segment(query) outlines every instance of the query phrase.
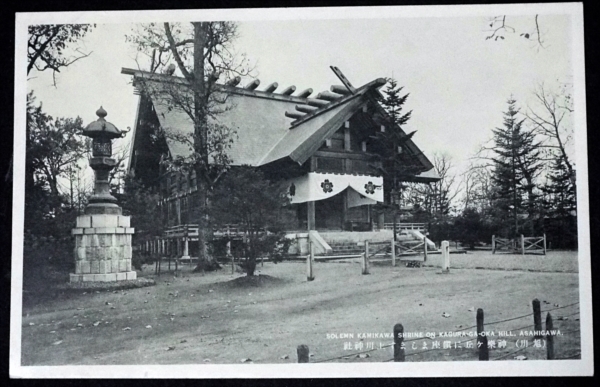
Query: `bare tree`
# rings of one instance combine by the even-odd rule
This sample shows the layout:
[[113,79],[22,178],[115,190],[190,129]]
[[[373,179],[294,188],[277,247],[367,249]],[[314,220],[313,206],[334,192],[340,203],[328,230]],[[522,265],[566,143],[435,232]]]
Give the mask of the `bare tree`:
[[53,81],[55,87],[56,85],[56,73],[60,73],[61,69],[69,66],[79,60],[88,57],[92,52],[86,53],[79,47],[72,47],[77,41],[85,36],[96,25],[82,24],[66,24],[62,25],[32,25],[28,27],[29,34],[27,55],[28,59],[27,75],[34,69],[40,71],[51,70],[53,75]]
[[491,165],[484,163],[476,163],[472,162],[465,173],[463,173],[461,182],[463,195],[462,201],[463,205],[463,211],[469,208],[475,209],[482,214],[486,213],[491,206],[492,193],[491,170]]
[[112,190],[116,193],[121,193],[125,185],[125,180],[127,173],[126,167],[126,163],[130,156],[130,152],[128,144],[123,144],[118,147],[114,153],[115,155],[116,164],[114,168],[110,171],[109,176],[109,181],[111,185]]
[[573,128],[571,120],[571,116],[573,112],[573,103],[570,88],[571,84],[564,84],[559,91],[548,91],[543,84],[539,84],[533,93],[538,104],[537,108],[530,105],[525,115],[536,133],[542,137],[541,148],[547,150],[552,159],[559,157],[563,159],[566,167],[571,176],[572,183],[575,184],[575,168],[567,152],[567,148],[573,140]]
[[[146,82],[141,84],[142,92],[147,94],[167,105],[169,109],[177,109],[184,112],[192,120],[194,127],[192,135],[162,131],[163,136],[169,136],[182,143],[189,145],[191,152],[189,156],[165,160],[168,170],[181,170],[195,173],[198,187],[195,206],[198,210],[198,216],[196,220],[200,227],[199,246],[199,265],[211,259],[208,254],[206,243],[210,236],[210,229],[208,225],[208,193],[220,177],[228,168],[230,161],[227,151],[233,140],[234,131],[223,126],[210,123],[208,119],[232,107],[227,104],[229,94],[216,83],[220,79],[227,81],[232,78],[248,75],[251,70],[243,56],[236,53],[233,48],[233,42],[237,36],[237,24],[230,22],[192,22],[191,25],[178,23],[149,24],[143,26],[131,38],[141,52],[151,60],[150,69],[152,73],[165,73],[172,76],[178,69],[182,76],[160,82],[160,87],[156,87],[156,83]],[[176,66],[167,63],[171,59],[175,61]]]
[[459,192],[459,188],[456,184],[456,177],[453,172],[453,166],[451,158],[446,154],[434,153],[432,159],[434,169],[441,179],[432,183],[424,184],[416,183],[410,184],[407,191],[408,201],[418,205],[425,211],[435,218],[439,218],[448,214],[451,208],[451,204],[457,197]]
[[541,48],[546,48],[543,38],[543,33],[540,29],[539,15],[536,14],[530,22],[528,27],[520,29],[519,30],[511,26],[507,22],[507,15],[500,15],[489,18],[487,21],[489,29],[487,31],[486,40],[491,40],[498,41],[498,39],[503,40],[510,34],[518,34],[521,38],[535,42],[538,49]]

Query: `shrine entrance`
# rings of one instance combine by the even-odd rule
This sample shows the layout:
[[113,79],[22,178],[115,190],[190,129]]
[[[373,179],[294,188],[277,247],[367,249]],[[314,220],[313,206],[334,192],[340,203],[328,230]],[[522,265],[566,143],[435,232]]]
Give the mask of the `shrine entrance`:
[[370,231],[371,227],[370,222],[370,205],[366,204],[360,205],[353,205],[352,196],[356,194],[350,187],[335,196],[315,202],[315,227],[317,230],[330,231]]
[[343,230],[345,206],[343,195],[345,195],[345,190],[343,192],[330,198],[320,200],[315,202],[315,225],[317,230]]

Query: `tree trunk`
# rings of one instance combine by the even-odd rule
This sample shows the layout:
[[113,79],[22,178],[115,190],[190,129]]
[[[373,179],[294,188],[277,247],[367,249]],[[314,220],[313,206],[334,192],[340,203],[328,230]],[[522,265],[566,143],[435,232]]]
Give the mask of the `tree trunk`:
[[193,61],[194,65],[193,72],[192,87],[194,95],[194,144],[195,152],[200,155],[203,166],[197,164],[196,172],[198,188],[198,207],[200,211],[198,221],[199,228],[198,245],[198,266],[202,265],[211,266],[212,260],[209,256],[206,242],[210,239],[210,231],[208,223],[207,192],[210,187],[205,177],[204,169],[208,164],[207,146],[206,142],[207,136],[207,119],[205,98],[207,92],[204,77],[204,49],[207,45],[208,40],[206,27],[206,23],[193,23],[194,29],[194,56]]
[[248,248],[247,252],[246,269],[246,273],[248,277],[253,276],[256,268],[256,260],[257,250],[255,244],[258,237],[257,232],[253,231],[250,231],[248,240],[247,241]]

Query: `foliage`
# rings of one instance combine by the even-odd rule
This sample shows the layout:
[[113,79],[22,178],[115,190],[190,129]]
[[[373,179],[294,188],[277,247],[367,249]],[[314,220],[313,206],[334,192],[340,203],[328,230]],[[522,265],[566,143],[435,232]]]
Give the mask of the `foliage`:
[[399,87],[396,80],[389,78],[384,97],[379,99],[379,101],[388,115],[385,127],[385,131],[377,131],[374,138],[373,150],[374,156],[381,164],[380,172],[388,184],[384,184],[385,193],[389,196],[389,203],[394,202],[393,197],[399,197],[395,193],[402,189],[401,185],[401,181],[405,178],[413,176],[421,171],[421,166],[415,163],[413,158],[408,155],[408,150],[404,144],[411,139],[414,133],[406,134],[402,129],[402,125],[406,124],[411,117],[412,111],[405,113],[402,112],[403,106],[408,98],[409,94],[401,95],[403,87]]
[[136,235],[148,238],[160,235],[163,225],[159,204],[160,197],[156,189],[146,187],[140,183],[140,181],[131,176],[125,177],[125,185],[124,194],[119,195],[119,202],[125,215],[131,216],[131,226],[136,229]]
[[39,71],[52,70],[55,85],[55,74],[65,67],[67,67],[77,61],[90,55],[91,53],[85,53],[79,48],[71,49],[72,45],[82,38],[95,27],[95,25],[85,24],[67,24],[63,25],[32,25],[28,26],[28,34],[29,32],[27,59],[28,57],[27,75],[33,69]]
[[26,157],[27,173],[26,180],[28,188],[36,184],[51,192],[55,200],[59,195],[59,178],[65,176],[71,167],[84,157],[89,148],[88,143],[81,134],[83,127],[81,118],[54,118],[42,111],[42,103],[36,106],[33,92],[29,92],[27,99],[27,107],[26,124],[27,140]]
[[392,212],[394,225],[399,214],[401,204],[402,192],[406,187],[402,181],[422,171],[422,167],[414,159],[404,144],[413,137],[415,132],[407,134],[401,128],[410,118],[413,111],[403,112],[403,107],[408,98],[409,94],[401,95],[403,87],[399,87],[397,81],[392,78],[388,78],[383,97],[378,98],[378,102],[382,105],[387,115],[385,119],[385,131],[377,131],[373,137],[372,147],[373,159],[378,161],[381,166],[377,172],[384,177],[384,194],[385,202],[390,204],[377,206],[377,210],[386,213]]
[[504,127],[493,129],[494,139],[494,144],[492,161],[494,169],[492,175],[493,189],[492,193],[493,203],[493,215],[496,224],[503,225],[501,232],[506,235],[515,236],[523,231],[523,225],[519,226],[519,218],[525,217],[530,228],[528,234],[534,234],[533,227],[533,221],[538,213],[538,194],[535,181],[541,170],[541,164],[539,160],[539,143],[535,142],[535,134],[522,128],[524,119],[519,119],[515,99],[508,99],[508,109],[504,114]]
[[[229,94],[217,85],[217,81],[223,78],[228,79],[249,74],[247,61],[236,54],[232,44],[237,36],[237,25],[232,22],[194,22],[190,25],[178,23],[152,23],[144,25],[131,38],[135,43],[139,52],[150,58],[150,73],[162,72],[170,76],[178,69],[183,77],[174,82],[163,79],[158,89],[149,82],[140,82],[139,86],[143,93],[166,102],[169,109],[177,109],[186,113],[193,123],[194,129],[193,134],[186,137],[176,133],[164,133],[165,136],[175,136],[174,140],[189,144],[192,151],[190,157],[175,159],[163,159],[168,170],[177,170],[195,174],[198,188],[194,206],[198,215],[194,222],[200,226],[199,241],[199,263],[212,260],[206,244],[210,237],[210,230],[208,226],[208,196],[213,187],[228,169],[230,159],[227,151],[233,141],[234,133],[232,129],[221,125],[210,124],[209,119],[232,107],[227,104]],[[173,59],[177,65],[169,63]]]
[[[73,242],[70,231],[81,208],[77,203],[85,202],[85,190],[72,186],[74,173],[79,171],[77,163],[86,153],[88,148],[87,143],[80,134],[82,129],[82,118],[54,118],[43,112],[41,104],[37,105],[32,91],[27,98],[26,123],[26,172],[24,233],[25,248],[24,255],[26,270],[36,265],[53,264],[72,264]],[[71,181],[70,187],[65,187],[61,181]],[[75,197],[74,188],[78,191]]]
[[466,208],[460,215],[455,218],[453,228],[453,239],[457,240],[464,246],[469,246],[472,250],[480,242],[490,242],[492,233],[491,233],[489,225],[479,211],[473,208]]
[[261,256],[269,255],[278,260],[284,252],[287,241],[284,234],[278,226],[282,220],[282,207],[289,203],[286,187],[281,184],[272,182],[266,179],[261,171],[248,166],[234,167],[228,172],[215,188],[210,198],[211,202],[210,212],[213,225],[217,228],[222,227],[227,224],[235,224],[243,231],[244,237],[243,246],[245,258],[244,266],[248,276],[253,276],[256,265],[256,259]]
[[[131,227],[135,228],[135,233],[133,236],[132,245],[134,246],[143,244],[146,240],[152,240],[154,236],[160,235],[163,229],[163,224],[164,220],[159,207],[159,202],[160,196],[155,188],[146,187],[137,179],[129,175],[124,178],[124,193],[116,195],[118,199],[124,215],[131,216]],[[132,259],[132,265],[140,270],[142,263],[151,263],[155,257],[152,257],[139,251],[134,251]]]
[[403,87],[399,87],[397,81],[389,77],[385,92],[385,96],[381,101],[382,104],[392,123],[399,126],[405,125],[411,116],[412,111],[402,114],[402,109],[409,95],[410,94],[400,95]]
[[544,194],[544,198],[543,202],[545,215],[544,222],[548,240],[552,242],[555,248],[572,248],[577,246],[577,218],[576,211],[577,209],[575,185],[572,183],[575,179],[568,167],[566,162],[562,157],[557,157],[554,161],[552,169],[548,175],[546,184],[542,188]]

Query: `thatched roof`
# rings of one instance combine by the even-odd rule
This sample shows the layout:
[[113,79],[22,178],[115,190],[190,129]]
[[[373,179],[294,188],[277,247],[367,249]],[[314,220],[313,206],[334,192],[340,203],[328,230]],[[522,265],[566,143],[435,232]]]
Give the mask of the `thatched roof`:
[[[209,124],[220,124],[236,132],[235,140],[228,152],[233,165],[261,166],[287,157],[301,165],[337,130],[357,111],[368,103],[373,103],[373,95],[386,82],[381,77],[351,92],[342,93],[339,86],[332,86],[331,90],[339,92],[321,92],[314,98],[308,98],[312,90],[306,90],[295,96],[290,92],[293,88],[288,88],[281,93],[276,93],[272,84],[265,90],[256,90],[256,81],[245,87],[236,87],[236,83],[228,85],[217,85],[216,95],[227,101],[216,108],[221,111],[209,119]],[[191,98],[185,79],[166,75],[152,74],[134,69],[123,69],[122,73],[134,76],[133,84],[139,92],[144,93],[150,98],[160,124],[166,132],[188,135],[193,134],[194,126],[190,114],[180,107],[182,102],[173,103],[174,90],[181,90],[182,99]],[[171,157],[186,156],[192,152],[191,144],[187,144],[167,136],[167,143]],[[408,139],[408,144],[426,170],[434,167],[412,141]],[[427,175],[427,180],[436,177]]]

